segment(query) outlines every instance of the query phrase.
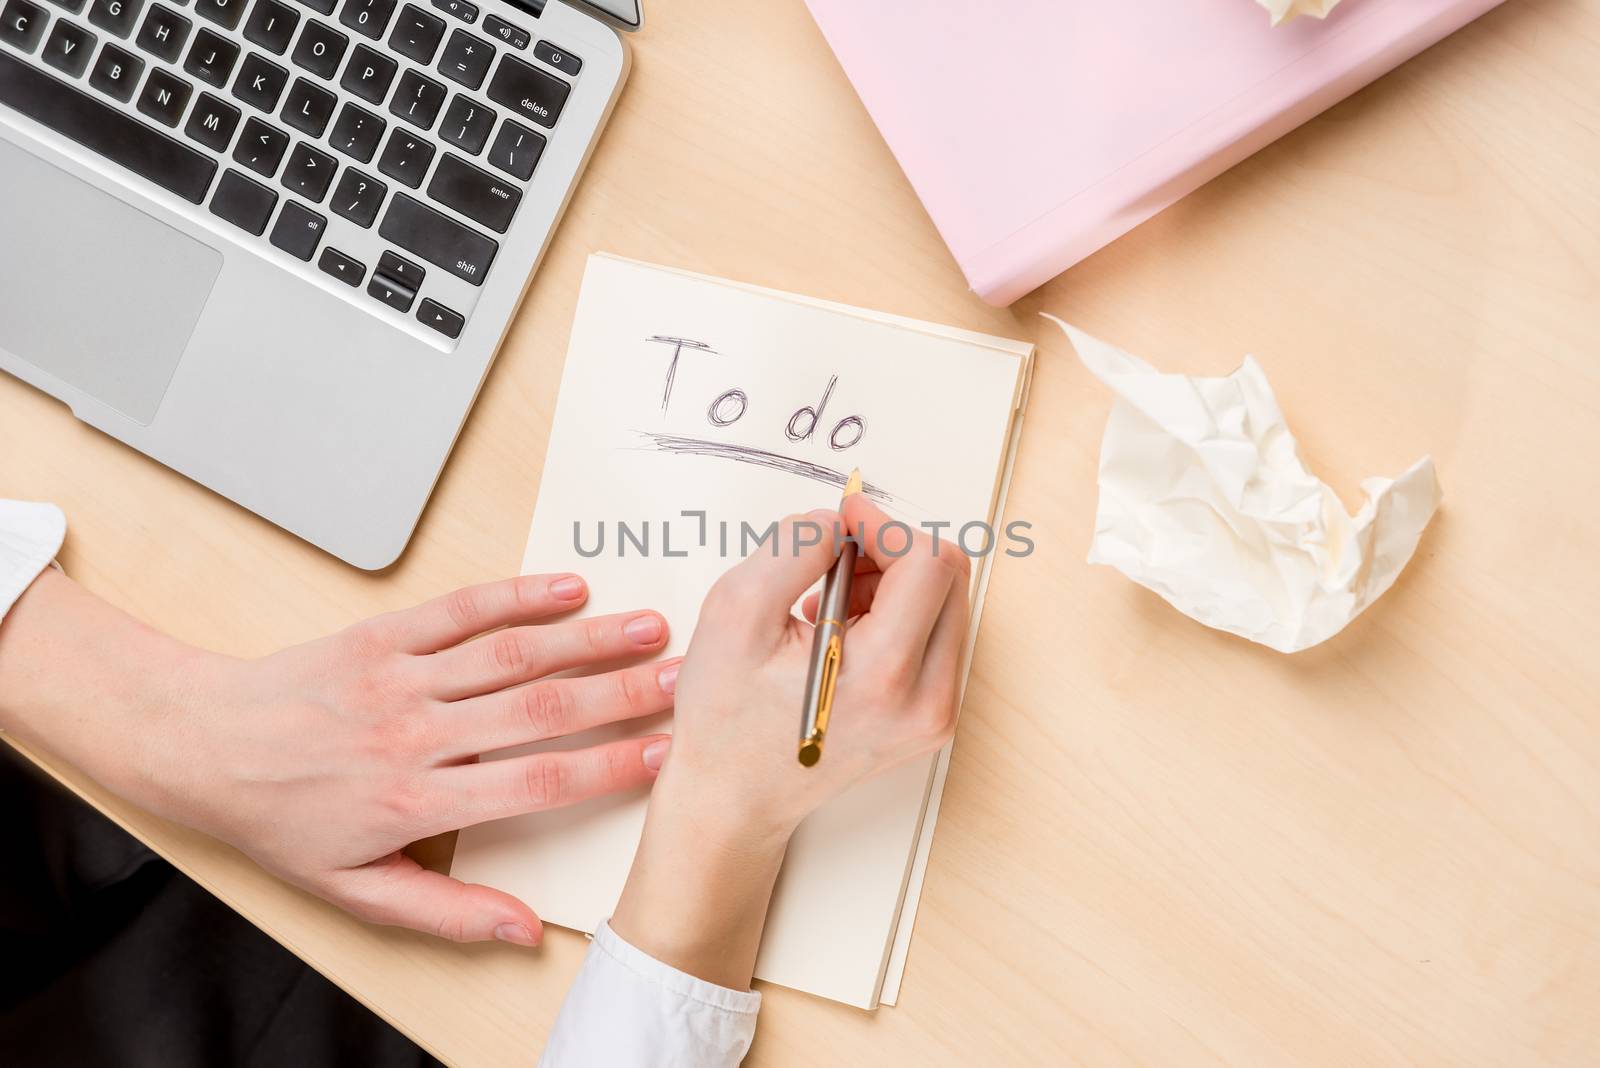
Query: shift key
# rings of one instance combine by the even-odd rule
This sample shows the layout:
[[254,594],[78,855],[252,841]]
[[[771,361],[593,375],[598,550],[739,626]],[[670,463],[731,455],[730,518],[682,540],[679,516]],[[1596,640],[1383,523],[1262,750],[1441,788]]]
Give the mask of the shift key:
[[378,230],[384,239],[475,285],[482,285],[498,249],[495,241],[406,194],[397,192]]
[[446,153],[438,165],[427,191],[432,199],[499,233],[506,233],[522,198],[522,191],[513,183],[499,178],[466,162],[454,154]]

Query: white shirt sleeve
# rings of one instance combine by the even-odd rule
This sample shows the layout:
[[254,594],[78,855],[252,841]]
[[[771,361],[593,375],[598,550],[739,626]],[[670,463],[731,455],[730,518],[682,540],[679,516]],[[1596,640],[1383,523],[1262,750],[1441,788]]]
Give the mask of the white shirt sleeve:
[[0,499],[0,620],[4,617],[17,600],[43,569],[51,564],[63,542],[66,526],[64,514],[53,504]]
[[720,1068],[740,1064],[753,1039],[761,994],[718,986],[674,969],[623,940],[602,922],[560,1011],[540,1062],[541,1068],[587,1068],[599,1066]]

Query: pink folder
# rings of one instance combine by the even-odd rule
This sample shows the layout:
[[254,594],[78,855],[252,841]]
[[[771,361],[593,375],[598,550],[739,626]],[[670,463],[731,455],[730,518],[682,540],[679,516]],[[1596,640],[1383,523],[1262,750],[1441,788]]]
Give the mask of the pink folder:
[[1004,306],[1058,274],[1239,161],[1501,2],[1497,0],[1346,0],[1325,20],[1303,17],[1276,28],[1254,0],[807,0],[810,10],[969,281],[984,301]]

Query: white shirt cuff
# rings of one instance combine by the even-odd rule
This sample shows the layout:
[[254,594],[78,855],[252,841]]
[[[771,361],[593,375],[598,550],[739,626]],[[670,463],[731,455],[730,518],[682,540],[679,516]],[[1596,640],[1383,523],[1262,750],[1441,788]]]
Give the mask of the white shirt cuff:
[[650,1066],[734,1066],[743,1059],[753,1038],[761,994],[721,987],[672,968],[622,939],[604,922],[598,927],[582,966],[559,1013],[540,1064],[546,1068],[603,1064]]
[[64,540],[66,525],[64,514],[53,504],[0,499],[0,618],[1,620],[42,570],[51,565]]

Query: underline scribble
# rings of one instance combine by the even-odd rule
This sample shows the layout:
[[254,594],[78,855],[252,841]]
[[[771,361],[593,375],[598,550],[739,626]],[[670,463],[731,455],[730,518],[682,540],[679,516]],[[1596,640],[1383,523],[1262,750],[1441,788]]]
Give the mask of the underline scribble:
[[[763,449],[684,436],[638,431],[648,441],[647,448],[677,455],[692,455],[727,459],[809,479],[843,489],[848,480],[849,473]],[[862,491],[870,498],[882,504],[893,504],[896,498],[878,485],[864,481]]]

